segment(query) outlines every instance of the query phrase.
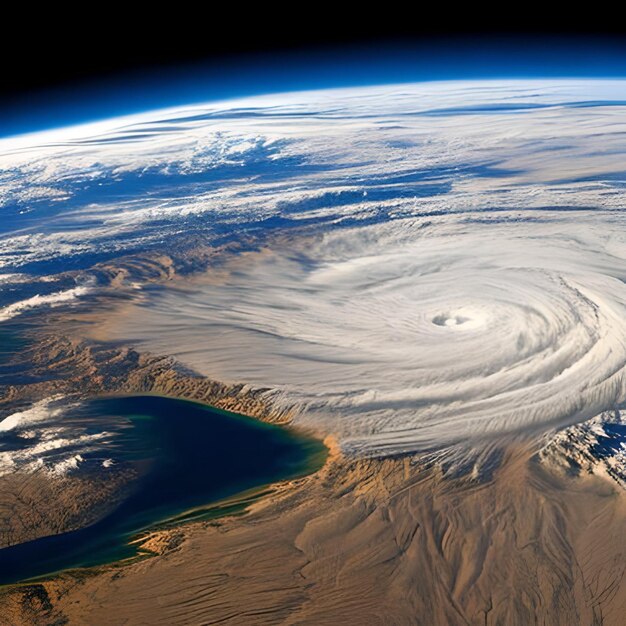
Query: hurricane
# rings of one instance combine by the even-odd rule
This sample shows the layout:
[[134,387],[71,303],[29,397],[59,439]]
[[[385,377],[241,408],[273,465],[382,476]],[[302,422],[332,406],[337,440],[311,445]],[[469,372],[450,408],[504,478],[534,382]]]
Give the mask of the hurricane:
[[[13,216],[25,210],[28,219],[10,228],[0,247],[3,274],[48,276],[50,293],[25,294],[0,310],[0,320],[72,297],[80,307],[84,287],[59,287],[55,264],[70,259],[83,285],[89,280],[96,250],[98,259],[145,250],[171,251],[191,238],[213,248],[239,241],[214,270],[168,287],[140,290],[133,298],[139,314],[120,317],[111,334],[157,354],[167,354],[205,375],[268,390],[273,402],[293,410],[295,423],[334,433],[347,453],[382,456],[484,442],[562,427],[587,420],[623,402],[626,359],[626,247],[623,208],[626,142],[626,83],[618,80],[513,80],[444,82],[273,95],[157,112],[101,125],[4,141],[0,191]],[[37,212],[43,197],[54,209],[54,220]]]
[[516,227],[513,234],[502,215],[489,224],[441,219],[427,227],[413,220],[326,235],[298,249],[274,250],[238,265],[219,284],[203,284],[200,290],[158,295],[155,308],[148,307],[126,330],[130,336],[148,337],[148,346],[179,355],[181,359],[219,378],[248,381],[282,390],[280,401],[299,405],[297,420],[338,432],[348,450],[382,454],[430,449],[455,443],[488,439],[507,433],[532,432],[588,419],[624,399],[624,369],[626,365],[625,288],[620,276],[625,267],[584,233],[591,225],[576,211],[574,226],[571,215],[558,216],[546,237],[545,217]]

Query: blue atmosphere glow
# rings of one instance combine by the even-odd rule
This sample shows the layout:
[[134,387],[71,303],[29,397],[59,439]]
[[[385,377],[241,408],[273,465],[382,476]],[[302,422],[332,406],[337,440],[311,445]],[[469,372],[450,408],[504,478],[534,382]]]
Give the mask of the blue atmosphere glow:
[[498,39],[477,37],[472,39],[390,43],[282,53],[265,53],[142,71],[41,92],[0,103],[0,137],[8,136],[167,107],[254,95],[314,89],[439,80],[502,78],[574,77],[605,78],[626,76],[626,44],[603,37]]

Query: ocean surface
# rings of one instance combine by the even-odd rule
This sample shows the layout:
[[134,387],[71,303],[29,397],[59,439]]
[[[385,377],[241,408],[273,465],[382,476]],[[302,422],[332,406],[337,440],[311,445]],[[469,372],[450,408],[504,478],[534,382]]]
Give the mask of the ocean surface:
[[[359,455],[390,455],[445,449],[460,453],[503,438],[530,436],[585,421],[626,401],[626,80],[550,79],[539,80],[460,80],[280,93],[152,111],[0,140],[0,325],[51,320],[107,302],[135,302],[135,308],[98,335],[153,354],[168,355],[210,379],[271,390],[278,401],[297,409],[296,423],[336,435],[344,451]],[[118,268],[126,259],[167,258],[182,272],[207,269],[193,262],[200,250],[211,258],[207,280],[150,285],[148,272],[105,272],[103,262]]]
[[[99,421],[105,420],[109,426],[116,417],[121,424],[107,452],[114,455],[117,463],[140,462],[143,470],[130,495],[120,506],[97,523],[79,530],[35,540],[0,550],[0,584],[7,584],[64,570],[98,565],[137,556],[137,547],[128,543],[144,531],[175,520],[216,516],[241,510],[244,505],[224,500],[278,481],[305,475],[319,468],[325,460],[326,448],[318,441],[287,429],[197,403],[158,396],[133,396],[91,400],[74,409],[71,420],[85,420],[87,431],[95,432]],[[83,464],[100,462],[101,451],[83,453]]]

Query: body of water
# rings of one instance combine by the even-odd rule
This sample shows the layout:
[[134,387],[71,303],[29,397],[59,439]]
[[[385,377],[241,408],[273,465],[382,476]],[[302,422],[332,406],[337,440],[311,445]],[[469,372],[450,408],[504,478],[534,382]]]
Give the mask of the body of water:
[[121,505],[97,523],[79,530],[42,538],[0,550],[0,584],[9,584],[74,568],[94,566],[135,556],[138,550],[130,542],[142,532],[173,520],[202,514],[210,516],[233,511],[238,505],[210,507],[224,500],[274,482],[307,474],[321,467],[326,457],[326,449],[321,442],[284,428],[193,402],[157,396],[134,396],[92,400],[80,407],[86,419],[95,424],[99,418],[109,420],[113,416],[126,420],[128,426],[118,431],[112,456],[120,461],[139,461],[144,469],[131,494]]

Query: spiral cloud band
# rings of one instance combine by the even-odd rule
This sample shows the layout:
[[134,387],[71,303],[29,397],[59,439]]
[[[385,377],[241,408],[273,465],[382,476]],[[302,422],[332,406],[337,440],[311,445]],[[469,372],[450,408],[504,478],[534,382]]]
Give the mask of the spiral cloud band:
[[[151,346],[177,354],[184,361],[215,376],[284,389],[284,402],[296,402],[303,407],[298,419],[340,433],[345,446],[356,451],[386,453],[423,449],[586,419],[623,399],[626,358],[626,290],[617,273],[626,269],[582,238],[586,225],[578,214],[576,228],[566,222],[509,225],[498,223],[484,227],[463,223],[420,228],[414,222],[339,232],[295,250],[276,250],[240,265],[223,282],[159,296],[156,308],[144,309],[136,324],[147,323],[148,331],[133,330],[130,335],[151,337]],[[580,237],[561,240],[560,227]]]
[[[9,245],[24,245],[25,237],[37,238],[32,252],[54,257],[54,242],[72,239],[78,252],[91,240],[110,247],[113,233],[133,232],[133,245],[162,240],[164,224],[173,232],[200,229],[206,241],[244,235],[263,244],[231,258],[218,273],[145,296],[138,314],[125,317],[116,332],[155,351],[170,354],[207,375],[277,390],[276,401],[298,408],[295,421],[337,433],[344,448],[357,453],[384,454],[422,450],[552,428],[585,420],[626,400],[626,233],[624,216],[626,169],[626,84],[621,81],[560,81],[556,80],[427,84],[269,96],[184,113],[172,111],[115,131],[115,141],[76,140],[70,155],[75,170],[115,171],[120,176],[139,171],[168,180],[176,176],[179,191],[162,197],[143,195],[88,205],[89,230],[80,230],[74,220],[75,210],[62,214],[68,229],[18,234],[0,252],[10,259]],[[52,189],[53,175],[40,183]],[[177,131],[165,136],[166,123]]]
[[[163,293],[137,316],[137,328],[124,329],[130,336],[151,337],[150,346],[171,353],[210,375],[283,390],[280,401],[300,406],[297,420],[338,433],[346,450],[382,454],[425,449],[561,425],[587,419],[624,399],[624,368],[626,364],[626,272],[621,183],[617,175],[626,142],[614,133],[626,123],[625,108],[610,101],[606,106],[490,107],[430,116],[379,115],[385,104],[371,107],[376,121],[357,122],[358,116],[346,114],[322,127],[327,147],[321,148],[319,137],[300,139],[300,150],[308,144],[312,161],[322,162],[332,144],[343,160],[342,170],[305,177],[300,184],[311,188],[311,180],[321,179],[314,210],[319,221],[332,215],[300,240],[284,236],[262,253],[238,260],[222,280],[200,282],[185,292]],[[433,164],[420,163],[422,185],[437,183],[436,193],[409,186],[418,176],[407,162],[426,155]],[[355,180],[349,190],[335,191],[347,179]],[[302,219],[312,216],[311,209],[297,214]]]

